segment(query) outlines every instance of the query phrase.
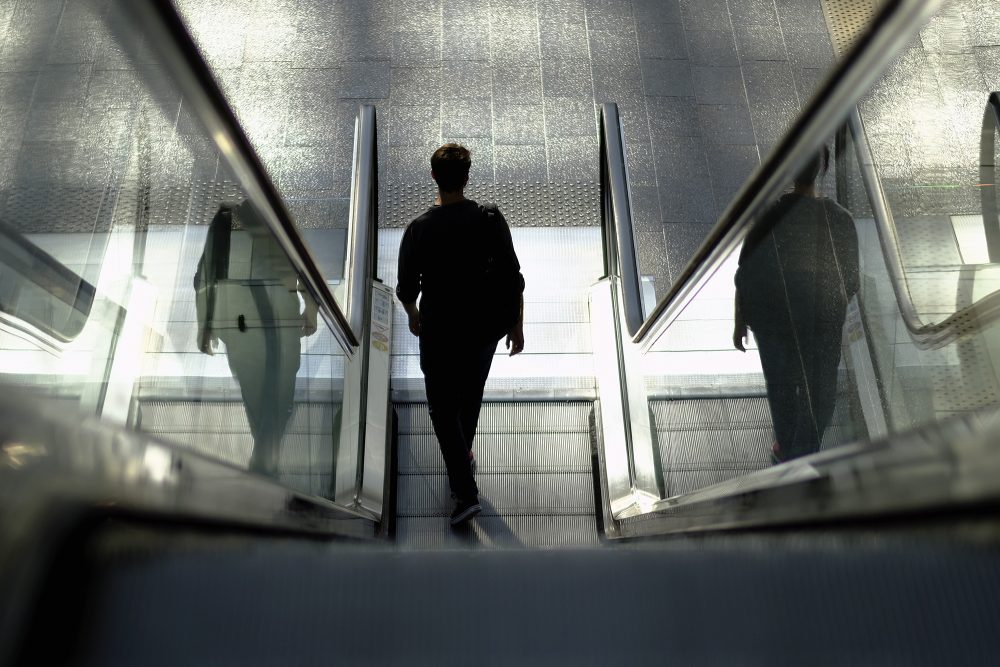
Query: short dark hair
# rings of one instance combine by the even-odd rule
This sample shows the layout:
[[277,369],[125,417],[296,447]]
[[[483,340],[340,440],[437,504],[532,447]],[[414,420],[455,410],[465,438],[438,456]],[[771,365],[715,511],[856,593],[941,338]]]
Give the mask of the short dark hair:
[[813,184],[821,173],[825,173],[828,169],[830,156],[828,147],[824,145],[819,153],[815,155],[795,177],[794,182],[796,186],[808,186]]
[[434,152],[431,158],[432,174],[440,189],[445,192],[452,192],[460,190],[464,187],[467,181],[471,165],[471,152],[462,145],[455,143],[449,143],[443,145]]

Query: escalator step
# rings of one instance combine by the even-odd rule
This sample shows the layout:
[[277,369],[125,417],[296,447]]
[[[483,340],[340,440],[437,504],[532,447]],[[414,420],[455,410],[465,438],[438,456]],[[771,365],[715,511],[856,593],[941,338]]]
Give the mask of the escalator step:
[[770,416],[765,396],[708,398],[649,401],[656,429],[666,494],[669,497],[691,492],[710,485],[729,480],[771,466],[770,454],[772,439]]
[[[482,405],[477,433],[589,433],[588,422],[592,404],[584,401],[567,402],[487,402]],[[434,433],[426,403],[396,403],[399,434]]]
[[[592,475],[587,473],[476,475],[484,516],[543,515],[594,514],[594,495]],[[453,508],[446,474],[400,475],[397,479],[397,516],[448,516]]]
[[[250,433],[243,402],[239,400],[225,401],[171,401],[145,400],[140,402],[141,430],[152,433],[184,433],[199,434],[222,433]],[[297,402],[285,430],[285,434],[329,434],[333,432],[334,418],[339,408],[336,404]]]
[[[591,472],[591,446],[588,434],[578,433],[547,434],[543,433],[520,433],[516,434],[482,434],[473,441],[479,474],[506,473],[524,473]],[[445,468],[436,437],[432,434],[409,434],[400,438],[398,452],[398,466],[400,474],[444,474]]]
[[[522,363],[526,357],[539,354],[592,354],[591,330],[588,323],[570,322],[533,322],[529,321],[524,323],[524,338],[530,345],[521,358]],[[393,356],[419,355],[419,339],[409,334],[405,320],[394,323],[395,331],[392,352]],[[496,352],[501,355],[505,354],[504,346],[499,344]]]

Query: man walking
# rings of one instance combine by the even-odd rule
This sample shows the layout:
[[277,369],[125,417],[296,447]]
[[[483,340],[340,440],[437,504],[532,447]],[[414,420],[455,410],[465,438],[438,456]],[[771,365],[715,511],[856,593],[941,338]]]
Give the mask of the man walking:
[[410,332],[419,337],[420,357],[431,420],[442,452],[455,505],[450,519],[453,526],[468,520],[481,511],[474,474],[475,462],[472,448],[486,381],[498,340],[506,335],[506,345],[512,356],[523,351],[523,279],[507,223],[495,206],[483,206],[463,196],[471,165],[471,153],[463,146],[452,143],[439,147],[431,157],[432,176],[440,192],[434,206],[410,223],[403,236],[398,259],[398,280],[396,293],[407,313]]

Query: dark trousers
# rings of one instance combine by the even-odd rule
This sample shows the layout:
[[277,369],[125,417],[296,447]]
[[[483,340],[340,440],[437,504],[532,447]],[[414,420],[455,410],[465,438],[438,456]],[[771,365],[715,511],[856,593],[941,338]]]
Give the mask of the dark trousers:
[[752,326],[759,350],[762,368],[765,377],[773,425],[782,461],[818,452],[824,432],[830,423],[836,405],[837,391],[837,371],[841,355],[842,319],[823,317],[808,305],[796,308],[794,325],[787,313],[775,312],[771,318]]
[[479,491],[471,470],[469,455],[475,435],[485,386],[496,347],[495,342],[478,345],[465,345],[460,348],[439,347],[428,342],[421,336],[421,366],[425,376],[425,384],[430,415],[446,468],[452,492],[458,500],[475,500]]

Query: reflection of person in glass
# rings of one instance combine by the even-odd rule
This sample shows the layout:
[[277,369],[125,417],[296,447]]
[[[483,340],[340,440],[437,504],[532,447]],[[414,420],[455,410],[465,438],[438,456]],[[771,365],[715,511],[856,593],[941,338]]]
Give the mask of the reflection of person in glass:
[[833,201],[818,194],[816,180],[828,167],[829,151],[824,147],[822,154],[816,156],[795,178],[793,191],[782,196],[754,223],[742,248],[736,279],[734,346],[744,352],[748,326],[754,333],[765,378],[775,437],[772,457],[778,462],[818,452],[823,434],[831,420],[836,402],[837,372],[841,354],[842,331],[848,302],[858,291],[858,239],[850,213]]
[[[281,440],[294,406],[295,381],[300,361],[300,337],[311,335],[317,328],[317,305],[308,292],[303,290],[288,259],[251,204],[246,201],[236,206],[222,205],[212,220],[194,282],[197,298],[199,350],[212,355],[219,339],[225,343],[228,364],[239,384],[254,442],[253,452],[249,464],[250,470],[273,475],[277,473]],[[306,306],[300,307],[300,292]]]

